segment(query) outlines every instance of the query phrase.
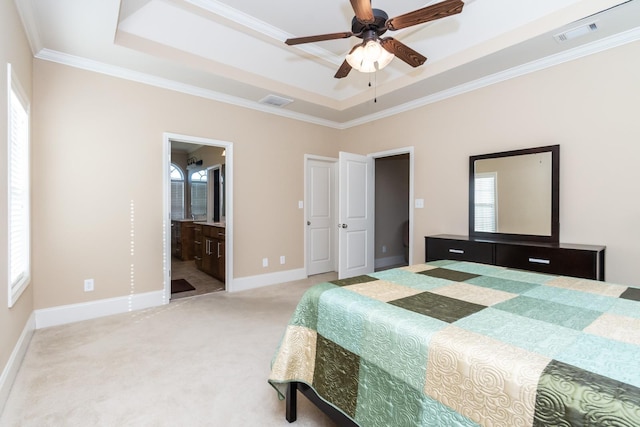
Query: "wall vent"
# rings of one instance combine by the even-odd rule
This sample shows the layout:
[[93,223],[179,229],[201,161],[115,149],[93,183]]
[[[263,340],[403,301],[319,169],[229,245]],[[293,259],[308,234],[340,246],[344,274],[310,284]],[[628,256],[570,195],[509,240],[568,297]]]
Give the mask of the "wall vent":
[[555,40],[560,43],[568,41],[585,35],[594,32],[598,30],[597,22],[591,22],[593,23],[586,24],[558,34],[554,35]]
[[273,106],[278,107],[282,107],[291,103],[294,100],[274,95],[268,95],[260,100],[259,103]]

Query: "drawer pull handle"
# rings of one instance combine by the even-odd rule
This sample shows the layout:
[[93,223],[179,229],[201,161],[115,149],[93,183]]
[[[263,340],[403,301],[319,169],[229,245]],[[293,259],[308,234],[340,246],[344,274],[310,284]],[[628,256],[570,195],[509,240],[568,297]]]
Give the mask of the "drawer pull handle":
[[550,264],[550,260],[537,258],[529,258],[529,262],[533,263],[542,264]]
[[464,254],[464,250],[454,249],[449,249],[450,254],[451,253],[460,254]]

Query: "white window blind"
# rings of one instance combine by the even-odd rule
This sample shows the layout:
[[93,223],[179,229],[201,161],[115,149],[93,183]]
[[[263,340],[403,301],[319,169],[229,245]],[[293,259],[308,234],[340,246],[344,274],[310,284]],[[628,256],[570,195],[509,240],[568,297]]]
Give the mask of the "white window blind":
[[175,165],[171,164],[170,170],[171,186],[171,219],[185,219],[184,186],[184,176],[181,170]]
[[8,305],[12,307],[30,282],[30,203],[29,134],[29,106],[21,88],[13,75],[9,63],[8,70],[8,91],[9,95],[8,106],[8,126],[9,130],[8,153],[8,232],[9,258],[8,262],[9,274]]
[[191,173],[191,214],[197,216],[205,216],[207,213],[207,170],[202,170]]
[[475,231],[486,232],[496,232],[497,216],[496,184],[497,178],[495,174],[492,173],[488,174],[476,174],[474,185],[474,196],[475,204],[474,208],[475,214],[474,222],[475,227]]

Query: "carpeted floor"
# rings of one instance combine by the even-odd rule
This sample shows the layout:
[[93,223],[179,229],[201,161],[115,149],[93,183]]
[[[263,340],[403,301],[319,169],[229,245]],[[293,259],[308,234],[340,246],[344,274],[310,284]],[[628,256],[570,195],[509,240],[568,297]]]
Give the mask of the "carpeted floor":
[[[285,407],[267,381],[272,357],[298,300],[310,285],[336,278],[335,272],[300,281],[231,294],[219,292],[178,300],[165,306],[39,330],[34,335],[0,419],[1,427],[82,426],[211,426],[238,427],[289,426],[284,417]],[[290,427],[333,426],[332,422],[304,398],[300,396],[297,422]]]

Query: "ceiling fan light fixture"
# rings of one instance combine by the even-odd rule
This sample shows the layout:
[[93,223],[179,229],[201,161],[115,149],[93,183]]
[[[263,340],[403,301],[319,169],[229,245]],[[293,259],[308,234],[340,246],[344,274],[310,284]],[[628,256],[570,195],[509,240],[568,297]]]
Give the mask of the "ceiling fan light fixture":
[[377,70],[381,70],[389,64],[395,56],[382,47],[378,39],[370,39],[365,41],[346,56],[346,60],[351,67],[361,72],[368,73],[374,72]]

